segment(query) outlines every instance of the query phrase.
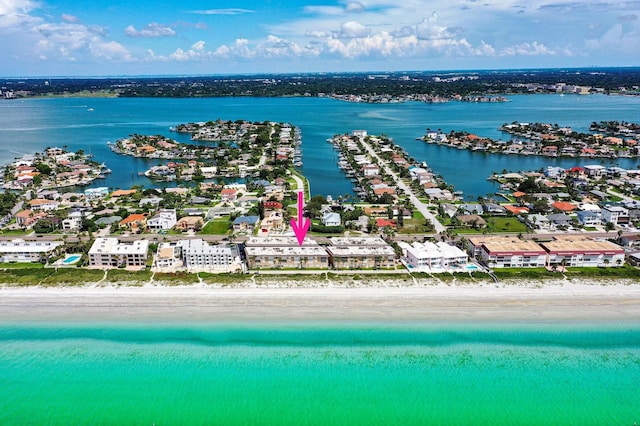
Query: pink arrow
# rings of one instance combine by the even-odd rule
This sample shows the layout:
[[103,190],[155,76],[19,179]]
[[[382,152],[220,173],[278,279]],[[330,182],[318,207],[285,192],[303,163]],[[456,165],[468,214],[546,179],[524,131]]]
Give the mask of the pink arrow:
[[299,191],[298,194],[298,219],[297,223],[293,217],[290,222],[293,230],[300,246],[302,246],[304,240],[310,226],[310,220],[303,217],[303,205],[304,199],[303,192]]

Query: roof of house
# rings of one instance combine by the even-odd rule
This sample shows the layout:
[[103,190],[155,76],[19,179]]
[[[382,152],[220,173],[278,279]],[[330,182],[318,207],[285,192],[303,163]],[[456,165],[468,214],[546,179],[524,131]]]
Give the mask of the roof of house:
[[120,222],[120,225],[125,225],[131,223],[139,222],[147,220],[146,219],[146,215],[142,214],[130,214],[129,216],[124,219]]
[[252,215],[250,216],[240,216],[235,219],[233,223],[236,224],[244,223],[253,224],[257,223],[259,220],[259,216],[256,216]]
[[113,191],[111,194],[112,197],[128,196],[134,194],[138,191],[135,189],[124,190],[118,189],[120,190]]
[[559,201],[557,201],[552,204],[552,207],[558,210],[563,211],[572,211],[577,209],[577,206],[571,203],[567,202]]

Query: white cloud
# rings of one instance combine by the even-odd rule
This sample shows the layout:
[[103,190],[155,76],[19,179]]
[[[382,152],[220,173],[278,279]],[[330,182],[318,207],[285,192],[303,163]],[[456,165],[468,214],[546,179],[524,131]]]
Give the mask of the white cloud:
[[120,44],[114,41],[105,42],[98,40],[90,42],[89,49],[95,58],[105,59],[112,61],[132,61],[134,60],[128,50]]
[[306,6],[302,9],[308,14],[314,14],[321,15],[336,16],[343,15],[351,13],[358,13],[363,11],[367,8],[359,1],[349,1],[343,6],[312,5]]
[[143,29],[137,30],[132,24],[125,28],[125,34],[130,37],[148,37],[146,38],[160,37],[175,36],[176,34],[175,30],[168,26],[154,22],[154,23],[147,24]]
[[342,38],[361,38],[369,36],[371,32],[367,27],[356,21],[349,21],[342,24],[338,35]]
[[637,52],[638,46],[640,46],[640,33],[638,29],[633,29],[629,31],[625,32],[622,24],[615,24],[599,38],[585,40],[585,46],[589,51],[611,53],[615,52],[621,54],[629,54],[633,52]]
[[40,18],[31,16],[29,13],[37,8],[37,3],[29,0],[0,0],[0,29],[13,29],[20,30],[24,25],[37,23],[43,20]]
[[418,39],[425,40],[450,39],[454,36],[445,26],[438,25],[438,16],[434,11],[430,17],[422,20],[416,27],[416,35]]
[[531,43],[527,43],[527,42],[505,48],[500,51],[500,56],[528,56],[551,55],[556,55],[556,51],[548,48],[543,44],[534,41]]
[[238,8],[225,8],[221,9],[196,10],[187,11],[187,13],[197,14],[204,15],[236,15],[249,13],[253,13],[255,11],[251,10]]
[[79,18],[73,15],[64,13],[64,14],[61,15],[61,19],[66,22],[71,23],[75,23],[79,22]]

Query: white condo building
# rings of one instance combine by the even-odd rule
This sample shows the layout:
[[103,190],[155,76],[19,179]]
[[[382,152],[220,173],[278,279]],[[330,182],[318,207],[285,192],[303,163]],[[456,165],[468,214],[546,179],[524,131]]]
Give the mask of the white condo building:
[[145,269],[149,242],[146,240],[138,240],[130,242],[121,242],[116,238],[97,238],[89,251],[89,267],[107,269],[121,267],[136,269]]
[[20,239],[16,239],[11,241],[0,241],[0,262],[38,262],[43,259],[51,252],[63,244],[62,242],[50,241],[25,241]]
[[173,242],[168,242],[160,244],[152,266],[158,270],[163,271],[173,271],[185,269],[189,272],[230,272],[242,270],[242,265],[238,248],[234,245],[223,244],[217,245],[210,244],[202,239],[186,239]]
[[401,241],[399,244],[403,252],[403,259],[413,270],[420,271],[433,272],[444,271],[452,269],[457,269],[464,266],[468,263],[468,257],[467,253],[455,246],[442,242],[435,243],[427,242],[422,243],[416,242],[409,244]]

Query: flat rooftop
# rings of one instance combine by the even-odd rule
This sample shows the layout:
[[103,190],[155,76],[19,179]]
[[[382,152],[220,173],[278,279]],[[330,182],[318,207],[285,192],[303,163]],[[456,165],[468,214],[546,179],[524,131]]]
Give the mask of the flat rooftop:
[[562,238],[549,242],[539,243],[544,248],[551,254],[567,255],[578,254],[620,254],[625,253],[623,249],[617,245],[611,242],[603,240],[597,240],[586,238]]
[[504,237],[501,239],[490,240],[482,243],[482,246],[485,251],[492,255],[513,255],[522,254],[535,255],[546,254],[546,252],[537,242],[525,240],[520,240],[516,238],[508,238]]

